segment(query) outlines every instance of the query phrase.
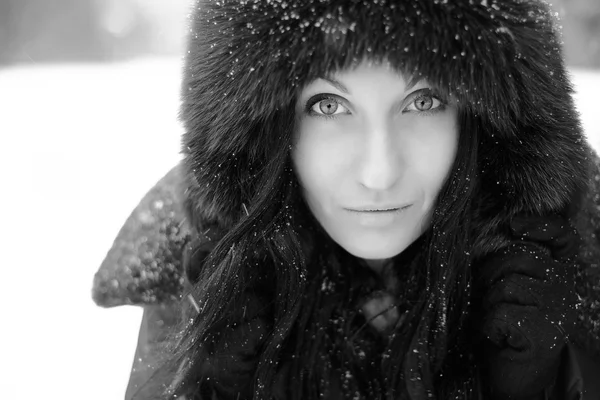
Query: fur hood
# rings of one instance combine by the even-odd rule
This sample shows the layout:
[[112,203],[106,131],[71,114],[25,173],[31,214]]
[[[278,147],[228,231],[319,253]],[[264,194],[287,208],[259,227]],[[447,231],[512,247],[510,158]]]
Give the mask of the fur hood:
[[[297,92],[311,80],[339,68],[349,67],[366,58],[389,61],[392,65],[436,85],[440,90],[454,98],[478,131],[480,176],[477,192],[475,257],[503,246],[505,227],[512,216],[518,213],[568,212],[587,242],[583,254],[588,258],[580,291],[590,296],[587,311],[597,316],[600,285],[597,260],[600,253],[596,235],[600,230],[597,180],[589,179],[598,167],[585,140],[572,99],[572,87],[561,56],[561,40],[554,17],[545,2],[530,0],[312,0],[199,0],[191,14],[190,39],[183,75],[181,118],[185,126],[182,164],[162,181],[163,192],[152,192],[127,222],[95,279],[93,296],[100,305],[151,304],[175,298],[182,292],[181,261],[184,247],[195,237],[228,230],[250,213],[264,181],[260,166],[272,160],[271,148],[287,138],[294,125],[294,106]],[[157,216],[155,225],[163,231],[151,231],[139,220],[141,209]],[[152,206],[158,195],[177,207],[168,210]],[[161,251],[166,263],[141,259]],[[590,319],[587,324],[600,335],[600,321]],[[161,290],[169,283],[169,291]]]
[[253,198],[260,190],[261,175],[258,167],[272,159],[269,146],[292,129],[294,104],[298,90],[313,79],[337,68],[351,66],[365,58],[389,61],[392,65],[430,82],[455,99],[468,114],[481,139],[480,150],[481,186],[477,196],[482,202],[478,223],[483,237],[476,247],[483,253],[501,245],[497,226],[518,212],[542,213],[562,210],[577,188],[586,186],[588,152],[571,96],[572,88],[562,60],[560,41],[553,16],[544,2],[517,0],[393,1],[336,0],[318,1],[294,0],[204,0],[198,2],[193,14],[188,54],[184,71],[182,117],[186,130],[183,140],[188,210],[195,226],[216,224],[226,231],[244,215],[244,206],[252,208]]

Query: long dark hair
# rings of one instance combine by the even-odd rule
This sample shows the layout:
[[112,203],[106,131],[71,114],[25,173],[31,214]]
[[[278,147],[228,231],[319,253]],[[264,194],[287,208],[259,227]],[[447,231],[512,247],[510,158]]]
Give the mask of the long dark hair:
[[[430,227],[423,236],[397,259],[398,268],[405,268],[404,276],[416,293],[402,309],[404,323],[398,325],[388,342],[375,348],[369,364],[361,364],[355,350],[348,347],[347,337],[355,337],[356,328],[347,322],[340,333],[342,345],[324,329],[334,319],[355,318],[346,311],[353,289],[363,280],[347,266],[342,272],[336,264],[352,262],[350,257],[326,236],[310,216],[301,198],[299,186],[292,169],[289,152],[294,124],[292,107],[274,118],[282,135],[271,140],[272,157],[260,173],[261,181],[246,214],[219,241],[206,260],[188,295],[197,301],[197,309],[193,318],[186,322],[163,365],[143,392],[152,393],[158,398],[197,392],[202,383],[199,366],[221,330],[233,327],[241,322],[229,317],[236,308],[244,304],[244,297],[259,273],[272,289],[270,305],[272,328],[260,347],[253,383],[254,399],[268,399],[281,359],[295,360],[288,372],[301,385],[295,385],[291,398],[316,399],[326,393],[335,373],[333,363],[345,370],[348,379],[340,385],[348,393],[361,393],[361,398],[477,398],[478,382],[469,345],[468,317],[471,279],[470,270],[470,226],[471,202],[477,179],[477,127],[468,111],[459,107],[459,141],[457,155],[450,173],[438,197]],[[337,291],[324,291],[322,280],[327,277],[339,284]]]
[[[293,399],[315,399],[329,390],[332,380],[346,392],[347,398],[378,398],[398,399],[447,398],[471,399],[480,397],[480,384],[476,370],[468,321],[471,280],[470,258],[471,201],[477,182],[477,128],[474,120],[465,109],[459,112],[460,136],[457,155],[449,176],[439,195],[430,227],[421,238],[394,259],[395,271],[402,287],[395,295],[400,298],[399,310],[402,321],[391,334],[388,342],[368,345],[377,339],[365,333],[361,339],[358,334],[364,327],[365,323],[353,326],[352,321],[360,318],[352,307],[367,281],[365,272],[357,271],[360,267],[342,250],[323,239],[318,240],[323,251],[317,251],[311,264],[318,269],[312,272],[297,325],[293,358],[300,359],[293,374],[305,385],[294,385]],[[339,254],[338,263],[322,255],[326,248]],[[350,309],[339,307],[339,303],[350,305]],[[336,290],[323,290],[333,286]]]

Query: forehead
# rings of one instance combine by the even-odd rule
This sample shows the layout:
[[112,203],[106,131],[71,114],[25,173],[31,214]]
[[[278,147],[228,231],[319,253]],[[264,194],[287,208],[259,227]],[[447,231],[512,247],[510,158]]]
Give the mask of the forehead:
[[373,79],[377,79],[378,73],[387,72],[396,76],[404,82],[407,87],[411,87],[422,81],[426,81],[423,77],[416,74],[411,74],[399,67],[393,65],[388,59],[373,59],[365,58],[345,66],[336,66],[321,72],[321,74],[316,74],[305,82],[301,89],[305,89],[319,80],[327,81],[335,86],[338,80],[342,80],[349,75],[357,74],[364,78],[369,79],[372,72],[378,72],[372,75]]

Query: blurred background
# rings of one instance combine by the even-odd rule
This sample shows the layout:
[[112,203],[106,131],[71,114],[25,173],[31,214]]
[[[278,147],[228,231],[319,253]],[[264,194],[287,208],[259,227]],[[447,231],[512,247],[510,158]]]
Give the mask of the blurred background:
[[169,55],[180,53],[183,42],[183,21],[187,8],[188,0],[0,0],[0,63],[5,64],[74,61],[116,61],[151,54]]
[[[169,55],[180,53],[183,45],[183,18],[186,13],[189,0],[0,0],[0,63],[4,64],[73,61],[116,61],[151,54]],[[563,21],[566,60],[571,65],[581,67],[600,67],[600,0],[552,0],[550,2]]]
[[558,13],[562,23],[564,39],[564,44],[565,56],[568,64],[575,67],[592,68],[600,68],[600,0],[551,0],[549,2]]
[[[147,190],[179,160],[179,138],[182,132],[178,117],[181,57],[185,50],[186,19],[192,0],[0,0],[0,171],[2,226],[0,230],[2,327],[0,331],[0,397],[8,399],[37,399],[48,398],[100,400],[123,398],[137,339],[142,310],[136,307],[98,308],[91,299],[92,279],[122,224]],[[596,149],[600,149],[600,113],[596,112],[600,85],[600,0],[553,0],[553,7],[561,19],[567,61],[576,90],[575,98],[588,139]]]

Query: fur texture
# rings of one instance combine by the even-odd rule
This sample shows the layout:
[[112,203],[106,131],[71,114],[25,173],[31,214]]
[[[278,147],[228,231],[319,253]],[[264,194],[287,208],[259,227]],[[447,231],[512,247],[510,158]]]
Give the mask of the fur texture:
[[215,223],[227,230],[242,216],[244,206],[251,207],[252,197],[258,190],[258,165],[269,160],[269,144],[283,135],[281,127],[291,125],[292,111],[298,89],[317,76],[354,64],[365,58],[387,59],[395,66],[419,78],[424,78],[452,96],[476,121],[481,132],[480,158],[481,170],[479,225],[481,239],[476,247],[483,253],[501,245],[498,227],[517,212],[543,213],[562,210],[577,187],[585,187],[588,153],[571,96],[572,89],[563,64],[553,18],[544,4],[537,1],[508,0],[475,2],[471,0],[445,1],[280,1],[199,1],[193,16],[190,52],[184,72],[182,118],[187,132],[183,139],[187,180],[188,208],[196,223]]

